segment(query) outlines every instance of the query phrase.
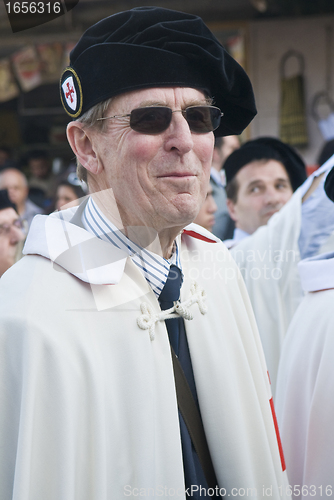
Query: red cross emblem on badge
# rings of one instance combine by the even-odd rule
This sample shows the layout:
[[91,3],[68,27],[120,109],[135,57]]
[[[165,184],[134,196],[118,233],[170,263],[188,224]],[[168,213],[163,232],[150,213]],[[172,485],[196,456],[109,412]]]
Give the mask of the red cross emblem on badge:
[[77,106],[77,93],[74,85],[73,78],[74,77],[70,76],[62,83],[62,88],[65,98],[67,106],[72,110],[75,111]]
[[74,87],[73,86],[71,87],[69,82],[68,81],[66,87],[67,85],[68,92],[65,93],[65,95],[66,99],[70,98],[71,103],[73,102],[72,93],[75,93]]

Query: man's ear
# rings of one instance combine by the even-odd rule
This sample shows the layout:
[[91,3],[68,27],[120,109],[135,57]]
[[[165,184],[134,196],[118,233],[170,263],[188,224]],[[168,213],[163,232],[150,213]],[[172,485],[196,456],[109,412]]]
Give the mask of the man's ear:
[[84,167],[93,174],[98,174],[102,168],[95,152],[92,140],[92,134],[88,133],[84,128],[83,124],[77,121],[73,121],[68,124],[67,129],[67,137],[70,145],[78,160],[81,164]]
[[236,222],[237,222],[237,216],[235,208],[235,204],[234,203],[231,199],[227,198],[226,201],[227,208],[230,216],[233,221]]

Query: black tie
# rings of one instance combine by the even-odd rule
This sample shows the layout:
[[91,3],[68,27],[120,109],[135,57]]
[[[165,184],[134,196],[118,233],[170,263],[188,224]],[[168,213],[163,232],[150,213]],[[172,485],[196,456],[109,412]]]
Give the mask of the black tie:
[[[159,302],[162,310],[166,310],[172,308],[174,302],[179,300],[180,295],[180,291],[182,280],[181,272],[179,268],[175,265],[171,265],[168,277],[165,285],[159,296]],[[172,318],[166,320],[166,325],[169,337],[170,343],[173,348],[177,356],[179,352],[180,322],[182,321],[182,318]]]
[[[170,343],[175,353],[178,357],[197,406],[198,404],[196,389],[189,350],[184,324],[184,320],[180,317],[165,320]],[[191,485],[201,486],[208,491],[208,485],[201,465],[197,454],[191,440],[190,435],[181,413],[179,412],[180,427],[182,448],[185,482],[187,488],[191,488]],[[171,265],[168,277],[165,285],[159,297],[159,302],[162,311],[173,307],[175,301],[179,300],[182,281],[181,272],[177,266]],[[203,489],[195,492],[192,496],[193,500],[197,499],[202,500],[208,498]],[[211,498],[221,498],[219,495],[215,495]]]

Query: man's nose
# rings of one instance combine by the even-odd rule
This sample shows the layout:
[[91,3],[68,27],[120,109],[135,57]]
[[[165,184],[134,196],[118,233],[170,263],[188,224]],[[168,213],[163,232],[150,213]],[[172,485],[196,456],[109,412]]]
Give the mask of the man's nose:
[[266,204],[270,204],[274,205],[282,203],[282,193],[273,186],[269,186],[271,187],[267,187],[265,194],[265,200]]
[[170,150],[174,149],[180,152],[180,154],[185,154],[193,149],[194,145],[193,137],[189,127],[188,123],[180,110],[180,112],[177,111],[173,113],[170,125],[169,126],[165,133],[166,135],[166,149]]

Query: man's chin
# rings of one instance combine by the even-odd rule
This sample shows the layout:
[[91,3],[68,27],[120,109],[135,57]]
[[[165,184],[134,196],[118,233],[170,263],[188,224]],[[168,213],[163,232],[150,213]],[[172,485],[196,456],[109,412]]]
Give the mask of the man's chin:
[[[196,215],[193,215],[193,214],[187,217],[180,218],[179,223],[175,224],[176,225],[182,228],[183,228],[194,222],[198,214],[196,212]],[[175,222],[177,222],[176,220]]]
[[180,212],[180,216],[184,221],[186,225],[187,225],[191,223],[196,219],[200,212],[201,207],[203,202],[199,201],[195,204],[190,204],[185,206],[181,206],[180,209],[179,214]]

